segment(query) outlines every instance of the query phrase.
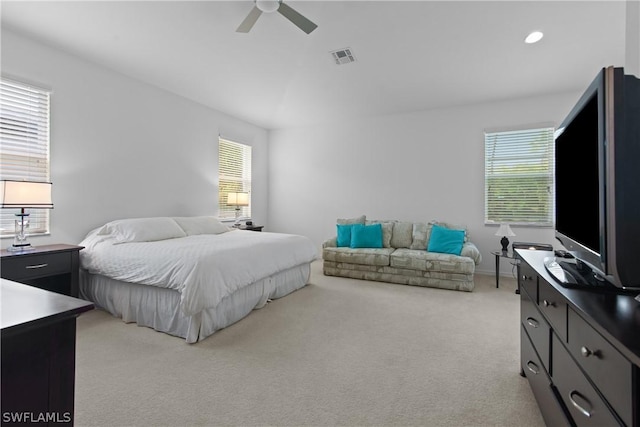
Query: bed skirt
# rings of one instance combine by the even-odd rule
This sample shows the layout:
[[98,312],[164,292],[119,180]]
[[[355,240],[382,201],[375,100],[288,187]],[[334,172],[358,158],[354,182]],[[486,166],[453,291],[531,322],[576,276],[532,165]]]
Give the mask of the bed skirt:
[[108,278],[104,276],[90,274],[81,268],[80,275],[80,298],[93,302],[96,306],[129,323],[136,323],[168,334],[185,338],[188,343],[195,343],[247,316],[252,310],[264,307],[268,299],[277,299],[305,286],[308,282],[310,275],[310,264],[304,264],[278,273],[249,285],[224,298],[216,307],[206,309],[192,316],[185,316],[180,309],[180,293],[175,290],[152,286],[129,283]]

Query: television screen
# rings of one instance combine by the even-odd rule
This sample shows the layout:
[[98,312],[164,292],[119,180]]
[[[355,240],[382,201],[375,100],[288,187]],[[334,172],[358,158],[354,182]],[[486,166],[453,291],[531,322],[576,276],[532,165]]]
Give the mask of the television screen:
[[640,252],[637,247],[640,240],[640,168],[638,161],[640,157],[640,99],[640,78],[624,74],[623,68],[606,67],[601,70],[555,133],[555,236],[574,257],[573,266],[564,266],[568,261],[551,258],[544,264],[562,285],[574,284],[566,276],[574,276],[576,284],[592,288],[601,283],[606,286],[632,291],[640,290]]
[[597,254],[601,254],[600,237],[601,215],[599,183],[599,136],[598,103],[597,94],[594,93],[584,106],[567,125],[556,139],[555,144],[555,200],[556,230],[564,235],[588,248]]

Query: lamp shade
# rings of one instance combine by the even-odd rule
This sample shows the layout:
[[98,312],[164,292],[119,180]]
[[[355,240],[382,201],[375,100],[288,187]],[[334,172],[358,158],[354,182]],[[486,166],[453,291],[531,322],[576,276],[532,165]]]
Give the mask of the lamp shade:
[[227,205],[234,206],[249,206],[249,194],[245,192],[230,192],[227,196]]
[[32,208],[53,209],[53,204],[51,195],[52,183],[48,182],[18,181],[12,180],[0,180],[0,208]]
[[509,224],[501,224],[498,230],[495,235],[498,236],[512,237],[516,235],[515,234],[510,227]]

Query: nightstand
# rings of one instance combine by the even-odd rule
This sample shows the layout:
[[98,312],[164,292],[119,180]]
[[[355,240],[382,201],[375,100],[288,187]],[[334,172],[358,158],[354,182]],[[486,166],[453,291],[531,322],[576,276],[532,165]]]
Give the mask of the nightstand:
[[265,226],[257,225],[243,225],[239,227],[238,228],[238,229],[243,230],[254,231],[261,232],[264,227]]
[[84,247],[62,244],[37,246],[31,250],[22,252],[12,252],[5,250],[0,251],[0,277],[50,291],[78,298],[79,290],[79,251]]

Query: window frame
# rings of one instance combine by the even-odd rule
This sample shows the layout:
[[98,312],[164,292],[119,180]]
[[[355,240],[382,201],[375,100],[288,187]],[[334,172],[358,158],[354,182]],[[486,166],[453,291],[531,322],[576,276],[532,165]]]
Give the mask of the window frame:
[[[51,162],[50,151],[51,147],[50,130],[52,90],[5,76],[0,76],[0,179],[6,180],[50,182]],[[29,215],[28,236],[50,235],[50,209],[24,209]],[[0,209],[0,238],[14,238],[16,214],[21,212],[19,208]]]
[[[485,159],[484,218],[485,225],[498,225],[504,223],[513,225],[537,227],[553,227],[555,214],[554,185],[555,164],[554,159],[554,127],[546,124],[507,130],[486,130],[484,134],[485,140],[484,155]],[[498,199],[496,192],[502,190],[508,194]],[[521,206],[520,211],[506,210],[516,205]],[[521,196],[522,192],[527,192],[531,197],[523,200]],[[545,209],[539,209],[541,199]]]
[[[218,218],[223,221],[228,221],[235,220],[235,207],[226,205],[227,195],[231,191],[248,193],[249,201],[248,206],[241,206],[239,218],[244,220],[251,219],[252,195],[251,189],[252,183],[252,146],[235,141],[225,137],[219,136],[218,141]],[[234,159],[230,159],[224,160],[223,157],[233,151],[237,151],[238,156]]]

